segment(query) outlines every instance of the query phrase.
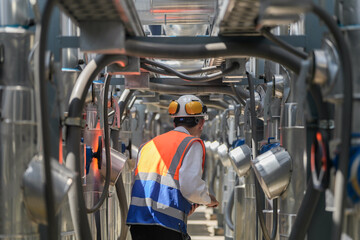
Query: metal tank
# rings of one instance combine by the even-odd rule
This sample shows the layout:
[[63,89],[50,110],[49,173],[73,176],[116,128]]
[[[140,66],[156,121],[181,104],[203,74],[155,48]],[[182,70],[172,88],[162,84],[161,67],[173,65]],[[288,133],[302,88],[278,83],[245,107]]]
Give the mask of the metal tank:
[[11,1],[5,0],[0,2],[0,36],[0,46],[1,50],[0,63],[0,169],[0,239],[40,239],[38,225],[30,219],[24,205],[24,200],[22,188],[22,178],[28,164],[37,151],[36,130],[37,123],[36,122],[33,83],[29,76],[28,58],[34,43],[34,34],[21,27],[25,25],[28,18],[27,6],[27,1]]

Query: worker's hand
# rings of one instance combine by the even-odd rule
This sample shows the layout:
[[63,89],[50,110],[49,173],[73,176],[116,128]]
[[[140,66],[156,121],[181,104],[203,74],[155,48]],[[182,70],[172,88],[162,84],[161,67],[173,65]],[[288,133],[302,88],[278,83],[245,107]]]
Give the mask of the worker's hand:
[[209,195],[211,199],[211,203],[206,206],[210,207],[216,207],[220,204],[219,203],[213,195],[209,194]]
[[192,215],[196,209],[197,208],[201,205],[194,203],[196,204],[193,204],[189,213],[188,216]]

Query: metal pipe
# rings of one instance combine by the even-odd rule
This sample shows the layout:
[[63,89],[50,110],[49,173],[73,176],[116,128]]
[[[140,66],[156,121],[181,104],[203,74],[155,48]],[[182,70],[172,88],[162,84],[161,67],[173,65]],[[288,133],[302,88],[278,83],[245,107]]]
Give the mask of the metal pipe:
[[142,59],[142,63],[141,67],[147,70],[152,71],[156,73],[159,73],[156,68],[149,68],[146,64],[154,66],[162,69],[166,71],[167,74],[172,74],[177,76],[185,80],[186,81],[203,82],[207,82],[221,78],[226,75],[236,70],[240,67],[239,63],[235,62],[228,68],[225,69],[205,76],[190,76],[176,70],[164,64],[158,62],[145,59]]
[[[81,170],[80,157],[80,149],[79,147],[81,135],[81,124],[76,125],[67,125],[66,143],[67,149],[66,162],[66,166],[70,169],[78,173],[75,183],[68,193],[71,213],[76,235],[78,239],[91,239],[90,229],[87,217],[82,187],[82,182],[80,174]],[[75,120],[80,120],[86,96],[92,81],[100,72],[103,68],[112,63],[118,61],[122,61],[127,62],[127,57],[119,55],[99,55],[89,63],[80,75],[73,89],[69,102],[70,102],[68,114],[68,118]]]
[[291,45],[272,34],[268,29],[264,28],[261,32],[263,35],[271,41],[279,45],[279,46],[293,54],[298,56],[303,59],[307,59],[308,58],[308,54],[295,48]]
[[119,178],[115,185],[116,191],[117,196],[119,201],[121,218],[121,231],[118,240],[125,240],[127,236],[128,230],[128,226],[126,225],[126,221],[128,210],[128,206],[125,191],[124,182],[123,184],[122,173],[119,177]]
[[160,39],[151,39],[138,37],[136,38],[128,38],[125,43],[125,51],[127,55],[153,58],[174,59],[196,59],[200,58],[233,57],[256,57],[268,59],[282,64],[296,73],[299,73],[302,59],[275,45],[263,37],[246,36],[233,38],[227,37],[216,38],[218,37],[197,38],[193,40],[187,39],[188,44],[179,43],[179,39],[174,38]]
[[306,234],[316,208],[317,208],[318,202],[319,201],[321,192],[313,188],[312,180],[311,177],[308,181],[308,183],[307,190],[297,214],[294,224],[293,224],[289,240],[301,240],[305,239]]
[[45,61],[47,37],[47,32],[53,8],[55,5],[55,0],[48,0],[45,4],[42,15],[41,22],[37,24],[35,36],[38,43],[39,41],[39,46],[35,52],[35,59],[34,63],[35,73],[34,71],[35,78],[36,108],[37,116],[39,116],[38,123],[38,145],[40,152],[42,151],[44,162],[45,188],[46,207],[48,227],[47,228],[47,235],[49,239],[57,239],[58,225],[57,219],[55,216],[54,196],[53,187],[53,182],[51,174],[51,160],[50,156],[51,150],[48,116],[47,95],[45,70]]
[[27,23],[29,18],[28,9],[28,1],[26,0],[4,0],[0,1],[0,25],[1,27],[12,26],[12,27],[25,26]]
[[230,87],[222,87],[202,86],[175,86],[163,84],[158,84],[149,82],[149,86],[151,91],[167,94],[207,94],[211,93],[224,94],[232,96],[236,95],[235,94]]
[[339,160],[339,168],[336,173],[335,190],[334,196],[335,200],[334,204],[335,208],[333,215],[332,239],[340,239],[342,231],[345,203],[346,190],[348,175],[348,168],[350,156],[352,121],[352,105],[353,95],[352,91],[353,79],[352,64],[348,45],[337,24],[331,15],[321,8],[314,4],[312,4],[312,12],[318,16],[327,25],[335,40],[340,53],[341,67],[343,74],[343,102],[341,128],[342,132],[341,139],[341,150]]

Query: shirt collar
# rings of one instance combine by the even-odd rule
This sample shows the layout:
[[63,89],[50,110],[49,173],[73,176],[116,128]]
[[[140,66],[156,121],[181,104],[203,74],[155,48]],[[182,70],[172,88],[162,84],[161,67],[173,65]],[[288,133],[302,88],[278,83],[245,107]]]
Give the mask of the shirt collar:
[[182,132],[187,134],[190,135],[190,134],[186,128],[182,126],[178,126],[180,127],[177,127],[173,130],[175,131]]

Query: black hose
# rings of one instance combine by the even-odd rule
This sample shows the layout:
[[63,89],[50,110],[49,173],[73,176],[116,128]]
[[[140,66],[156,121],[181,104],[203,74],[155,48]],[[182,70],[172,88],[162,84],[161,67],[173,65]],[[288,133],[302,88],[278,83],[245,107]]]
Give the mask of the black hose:
[[47,233],[49,239],[58,239],[58,228],[57,219],[55,215],[55,207],[54,200],[53,183],[51,173],[51,160],[50,156],[51,150],[51,145],[48,120],[47,103],[48,102],[47,95],[47,90],[45,72],[45,60],[47,37],[48,29],[52,12],[56,2],[56,0],[48,0],[45,4],[41,19],[40,25],[37,26],[36,34],[39,40],[38,55],[36,56],[38,60],[38,85],[40,102],[41,106],[36,106],[40,108],[40,119],[41,129],[42,136],[38,136],[42,138],[42,146],[44,163],[45,181],[45,192],[47,219],[48,224]]
[[308,58],[308,54],[295,48],[291,45],[272,34],[267,28],[263,28],[261,31],[262,35],[264,36],[271,41],[275,43],[284,49],[297,56],[303,59],[307,59]]
[[[171,72],[154,67],[151,66],[143,63],[140,64],[141,68],[142,68],[150,72],[151,72],[163,75],[172,76],[177,76],[177,75]],[[183,78],[181,78],[185,81],[190,82],[207,82],[214,81],[222,78],[217,76],[215,79],[201,80],[202,79],[195,81],[191,80]],[[188,77],[195,78],[195,77],[188,76]],[[184,74],[182,71],[181,74]]]
[[[66,162],[66,166],[74,164],[73,168],[78,173],[75,180],[76,198],[78,208],[76,212],[79,218],[79,222],[73,224],[78,224],[75,228],[80,229],[79,235],[81,240],[92,239],[86,211],[85,202],[82,189],[82,181],[80,173],[81,172],[80,155],[80,147],[79,147],[81,136],[81,125],[67,125],[66,143],[67,151]],[[94,60],[89,63],[80,75],[73,89],[70,99],[68,118],[81,119],[83,108],[88,90],[93,80],[101,71],[105,67],[114,62],[123,60],[124,56],[118,55],[98,55]],[[86,68],[90,69],[88,73]],[[83,73],[85,76],[81,77]]]
[[237,90],[239,89],[235,87],[233,83],[231,83],[230,86],[234,93],[235,93],[236,97],[239,102],[240,103],[244,106],[246,105],[246,101],[243,99],[247,99],[249,96],[248,92],[247,92],[244,90]]
[[120,210],[121,218],[121,231],[118,240],[125,240],[127,235],[128,230],[128,226],[126,224],[126,220],[128,212],[128,206],[126,196],[124,193],[125,193],[125,190],[122,178],[122,174],[120,174],[120,175],[116,183],[115,182],[116,193],[118,198],[121,211]]
[[142,59],[140,62],[145,63],[140,66],[146,69],[146,65],[145,64],[154,66],[162,69],[169,73],[170,73],[183,79],[186,81],[207,82],[220,78],[234,71],[240,67],[239,63],[235,62],[229,68],[225,69],[222,71],[214,73],[210,75],[204,76],[190,76],[176,70],[164,64],[146,59]]
[[342,70],[343,72],[343,99],[342,108],[341,131],[341,150],[339,160],[339,167],[336,174],[335,189],[335,210],[333,216],[332,239],[337,240],[341,237],[346,194],[348,174],[348,170],[350,155],[351,139],[352,117],[352,83],[353,81],[351,60],[348,46],[339,28],[333,18],[326,11],[314,4],[312,4],[312,12],[318,16],[327,26],[335,39],[337,47],[339,50]]
[[[180,72],[183,74],[190,75],[206,73],[211,72],[217,71],[221,70],[221,66],[213,66],[209,67],[206,67],[199,69],[183,71]],[[148,69],[145,68],[146,70],[163,75],[175,76],[175,74],[159,68],[154,68],[149,66],[145,64],[141,64],[141,67],[146,66]],[[152,70],[149,70],[150,69]]]
[[[111,79],[111,75],[108,74],[105,78],[104,84],[103,101],[103,105],[104,131],[104,135],[106,163],[106,173],[104,187],[98,201],[93,207],[89,208],[86,209],[87,213],[93,213],[99,210],[102,205],[109,194],[109,190],[111,169],[110,145],[109,129],[108,122],[108,95],[109,87]],[[100,153],[101,155],[101,151],[100,149]]]
[[156,92],[160,93],[173,94],[207,94],[212,93],[223,94],[227,95],[234,96],[235,94],[230,87],[224,87],[204,86],[177,86],[165,84],[159,84],[150,82],[149,84],[150,90]]
[[296,216],[296,218],[291,230],[291,234],[290,235],[289,240],[301,240],[305,239],[309,225],[310,225],[313,215],[317,207],[320,197],[321,192],[313,188],[313,186],[311,178],[308,180],[308,184],[307,188],[306,193]]
[[125,43],[125,50],[127,55],[153,58],[174,59],[191,59],[225,57],[229,58],[234,57],[244,57],[249,56],[263,58],[271,60],[285,66],[296,73],[299,73],[302,59],[297,56],[292,54],[278,46],[274,45],[264,37],[254,36],[248,36],[244,37],[201,38],[202,43],[198,43],[196,38],[193,43],[185,44],[179,44],[177,39],[173,38],[167,38],[165,43],[164,39],[135,38],[129,37]]
[[[277,201],[275,198],[273,201],[273,215],[274,219],[272,232],[270,236],[266,227],[265,220],[263,212],[263,208],[260,199],[262,192],[260,191],[261,187],[255,175],[254,174],[255,182],[256,207],[257,214],[260,224],[265,240],[271,240],[275,239],[277,232]],[[253,143],[252,141],[253,155],[254,160],[257,156],[257,129],[256,125],[257,121],[255,107],[255,102],[254,85],[252,80],[252,76],[247,71],[247,76],[248,80],[250,96],[250,107],[251,119],[252,135]]]

